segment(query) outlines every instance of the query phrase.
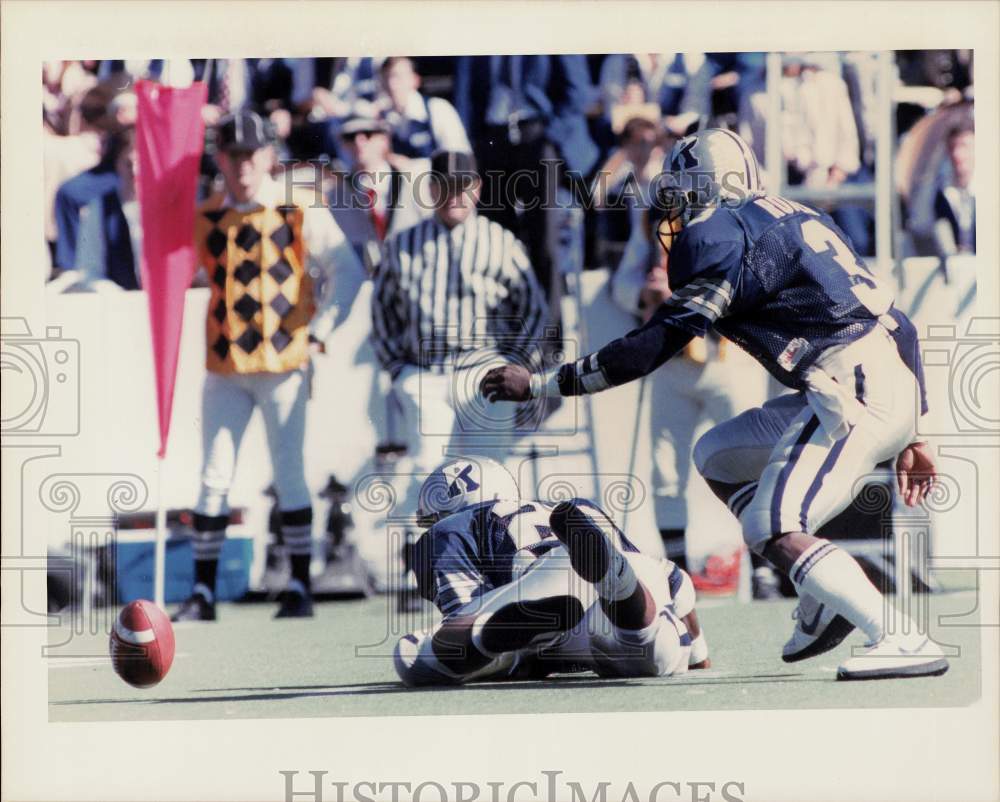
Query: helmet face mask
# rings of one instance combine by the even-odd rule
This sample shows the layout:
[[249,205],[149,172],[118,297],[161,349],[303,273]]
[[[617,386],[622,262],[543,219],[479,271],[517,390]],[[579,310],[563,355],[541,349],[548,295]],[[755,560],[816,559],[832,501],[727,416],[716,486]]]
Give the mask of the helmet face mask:
[[658,204],[664,212],[664,219],[670,222],[670,232],[658,230],[658,238],[669,253],[669,247],[664,242],[664,234],[669,234],[671,238],[700,214],[712,208],[741,205],[750,199],[764,194],[758,164],[751,148],[735,134],[723,129],[706,129],[678,141],[665,160],[656,195]]

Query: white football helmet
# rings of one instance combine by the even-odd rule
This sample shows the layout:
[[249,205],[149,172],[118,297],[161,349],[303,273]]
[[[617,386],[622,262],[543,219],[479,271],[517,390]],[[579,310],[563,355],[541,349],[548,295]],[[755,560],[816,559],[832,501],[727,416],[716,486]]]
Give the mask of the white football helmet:
[[430,526],[438,520],[473,505],[494,500],[516,500],[520,497],[516,481],[503,465],[487,457],[451,458],[432,472],[421,486],[417,511],[418,522],[422,526]]
[[677,230],[706,209],[722,206],[736,206],[764,194],[760,168],[752,149],[736,134],[725,129],[709,128],[680,139],[665,160],[658,184],[656,203],[666,212],[666,218],[674,222]]

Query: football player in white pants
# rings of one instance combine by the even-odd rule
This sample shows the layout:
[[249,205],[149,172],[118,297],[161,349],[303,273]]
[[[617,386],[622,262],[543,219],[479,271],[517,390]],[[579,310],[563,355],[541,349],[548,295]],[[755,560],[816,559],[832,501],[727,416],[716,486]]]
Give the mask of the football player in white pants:
[[814,656],[835,647],[854,626],[868,636],[867,651],[840,664],[838,680],[939,675],[949,668],[941,649],[912,620],[892,629],[884,614],[889,606],[850,554],[813,533],[851,501],[864,477],[884,460],[897,458],[897,474],[907,502],[918,501],[934,479],[934,465],[926,446],[916,441],[916,408],[926,409],[915,327],[893,304],[893,296],[857,255],[831,218],[816,209],[764,192],[754,153],[738,136],[724,129],[708,129],[679,140],[665,162],[660,200],[666,214],[657,229],[666,254],[670,294],[646,324],[585,357],[544,373],[532,373],[514,364],[488,372],[481,392],[492,401],[524,401],[532,398],[596,393],[648,375],[712,328],[747,351],[795,394],[766,404],[717,427],[696,446],[695,463],[741,522],[746,543],[791,578],[801,599],[796,629],[782,656],[787,660]]
[[640,554],[599,508],[580,498],[554,505],[517,501],[517,485],[502,466],[484,457],[447,462],[427,480],[421,494],[421,518],[438,519],[417,544],[415,561],[421,594],[436,604],[445,617],[434,629],[405,635],[396,646],[393,664],[407,686],[455,684],[473,680],[542,677],[554,672],[591,670],[605,677],[666,676],[709,666],[707,644],[694,610],[695,592],[689,576],[670,561]]

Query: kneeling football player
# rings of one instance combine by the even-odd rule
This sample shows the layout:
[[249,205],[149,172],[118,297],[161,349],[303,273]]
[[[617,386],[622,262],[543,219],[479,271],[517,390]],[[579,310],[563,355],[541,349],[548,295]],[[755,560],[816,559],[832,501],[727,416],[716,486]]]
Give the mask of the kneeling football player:
[[445,617],[434,629],[405,635],[396,646],[394,660],[397,673],[408,686],[452,684],[484,679],[541,678],[551,673],[591,670],[605,677],[666,676],[709,666],[707,644],[694,610],[695,592],[689,576],[670,561],[641,554],[600,508],[586,500],[574,499],[551,505],[535,501],[519,502],[515,480],[501,465],[485,458],[449,460],[429,477],[421,490],[419,518],[430,527],[414,546],[412,561],[421,595],[434,603]]

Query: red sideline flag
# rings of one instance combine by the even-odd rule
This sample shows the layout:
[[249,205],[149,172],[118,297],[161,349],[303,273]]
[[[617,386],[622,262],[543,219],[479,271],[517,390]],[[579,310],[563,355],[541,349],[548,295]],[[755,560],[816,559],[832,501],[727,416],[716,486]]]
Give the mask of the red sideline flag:
[[206,84],[199,82],[180,89],[141,80],[136,83],[137,105],[136,141],[138,167],[137,188],[142,227],[142,284],[148,298],[155,370],[160,443],[158,457],[164,458],[169,432],[183,316],[185,292],[191,283],[196,265],[193,235],[197,183],[204,138],[204,125],[201,114],[207,95]]

